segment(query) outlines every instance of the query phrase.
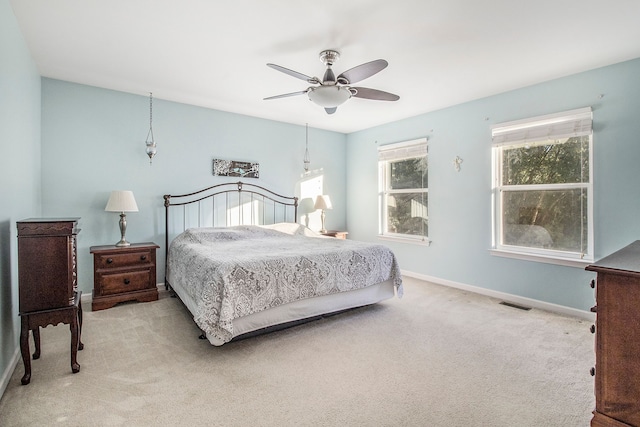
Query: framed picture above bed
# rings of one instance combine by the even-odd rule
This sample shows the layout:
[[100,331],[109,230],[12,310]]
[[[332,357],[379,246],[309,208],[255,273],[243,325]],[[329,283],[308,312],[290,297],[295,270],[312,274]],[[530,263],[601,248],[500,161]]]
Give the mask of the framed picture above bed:
[[259,163],[255,162],[250,162],[219,159],[213,159],[213,163],[212,168],[214,176],[227,176],[232,177],[255,178],[259,178]]

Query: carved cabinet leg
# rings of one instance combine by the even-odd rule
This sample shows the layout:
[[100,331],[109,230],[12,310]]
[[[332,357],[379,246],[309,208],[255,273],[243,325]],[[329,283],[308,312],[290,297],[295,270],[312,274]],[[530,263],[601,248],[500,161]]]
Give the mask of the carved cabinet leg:
[[23,359],[24,369],[25,372],[21,380],[22,385],[26,385],[29,384],[31,376],[31,356],[29,350],[29,333],[28,316],[21,316],[21,326],[20,343],[22,359]]
[[40,337],[40,327],[36,327],[32,329],[32,334],[34,339],[35,349],[34,353],[33,354],[33,359],[39,359],[41,354]]
[[71,337],[71,367],[74,374],[80,371],[80,366],[77,362],[77,354],[79,342],[78,323],[78,315],[75,311],[73,317],[70,323]]
[[81,339],[82,333],[82,328],[83,316],[81,300],[79,300],[78,308],[78,312],[77,316],[78,320],[78,350],[83,350],[84,346]]

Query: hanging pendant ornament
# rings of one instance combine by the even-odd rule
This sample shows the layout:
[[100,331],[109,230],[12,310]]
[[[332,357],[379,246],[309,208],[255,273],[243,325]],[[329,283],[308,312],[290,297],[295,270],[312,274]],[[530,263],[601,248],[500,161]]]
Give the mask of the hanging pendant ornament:
[[146,152],[150,160],[150,165],[152,164],[152,160],[155,155],[157,151],[156,146],[154,139],[152,125],[152,94],[150,91],[150,128],[146,140]]
[[305,173],[309,172],[310,161],[310,157],[308,147],[308,122],[306,125],[306,143],[304,159],[303,161],[304,165],[304,169]]

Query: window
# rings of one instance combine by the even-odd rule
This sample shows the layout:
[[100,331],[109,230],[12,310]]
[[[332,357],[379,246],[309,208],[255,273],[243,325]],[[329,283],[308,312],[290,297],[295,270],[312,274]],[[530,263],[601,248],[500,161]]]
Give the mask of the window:
[[593,260],[593,218],[592,211],[593,199],[592,176],[592,113],[589,107],[577,110],[515,122],[500,124],[492,128],[493,146],[494,250],[562,260]]
[[428,230],[428,178],[427,155],[427,138],[420,139],[382,146],[378,148],[379,166],[380,234],[385,237],[407,239],[422,242],[427,242]]

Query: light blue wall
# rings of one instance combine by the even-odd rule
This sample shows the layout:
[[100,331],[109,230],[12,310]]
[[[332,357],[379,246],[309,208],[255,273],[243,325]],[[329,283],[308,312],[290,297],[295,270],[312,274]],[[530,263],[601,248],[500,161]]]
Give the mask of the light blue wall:
[[12,374],[12,359],[16,351],[19,337],[17,255],[16,221],[29,217],[38,216],[40,209],[40,77],[17,23],[8,0],[0,0],[0,334],[0,395],[2,391],[2,378]]
[[[42,209],[45,216],[79,216],[82,231],[78,237],[79,285],[82,291],[89,294],[93,287],[93,269],[90,246],[114,244],[119,240],[118,213],[103,212],[111,190],[133,190],[140,212],[127,214],[127,240],[134,242],[155,242],[163,247],[158,252],[158,282],[164,281],[164,194],[183,194],[223,182],[238,180],[213,177],[212,158],[260,162],[260,179],[247,179],[285,195],[293,195],[301,178],[305,144],[305,124],[298,126],[171,102],[153,98],[153,128],[158,151],[151,167],[145,152],[145,141],[149,127],[149,99],[147,94],[135,95],[45,78],[42,82]],[[310,128],[309,133],[309,148],[313,170],[321,169],[324,177],[324,192],[331,195],[335,207],[327,217],[327,227],[342,229],[346,223],[345,155],[346,135]]]
[[[589,106],[593,107],[594,125],[594,203],[596,260],[640,238],[640,180],[638,176],[640,156],[640,59],[638,59],[486,98],[348,135],[347,152],[347,223],[351,238],[375,242],[377,233],[377,145],[428,136],[429,143],[429,233],[433,243],[428,247],[384,241],[397,253],[402,268],[418,274],[586,310],[594,304],[593,290],[587,286],[593,275],[580,268],[568,267],[496,257],[489,254],[488,250],[491,246],[491,125],[498,123]],[[460,172],[454,171],[453,160],[457,155],[463,159]]]

